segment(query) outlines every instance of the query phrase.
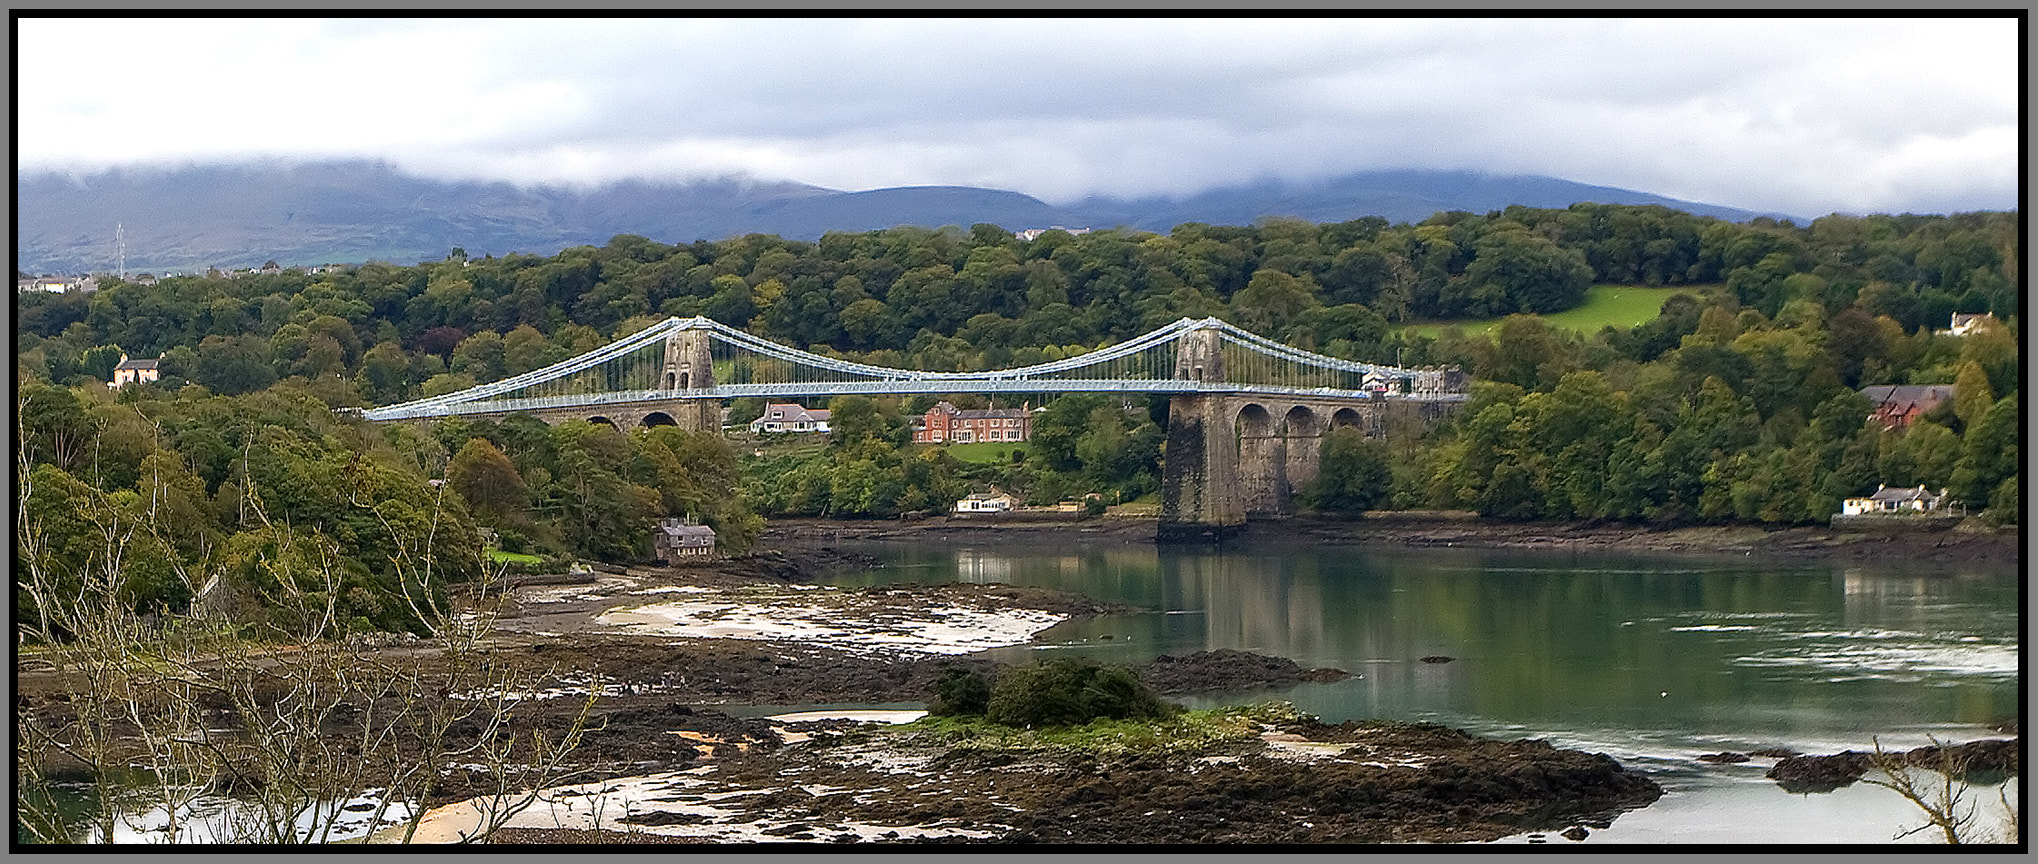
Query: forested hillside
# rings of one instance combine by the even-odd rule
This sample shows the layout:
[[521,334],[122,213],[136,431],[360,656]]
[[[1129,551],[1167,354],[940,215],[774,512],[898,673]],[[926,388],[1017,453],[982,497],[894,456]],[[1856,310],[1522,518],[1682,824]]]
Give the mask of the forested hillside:
[[[1843,497],[1890,485],[1949,486],[1972,511],[2015,522],[2020,478],[2020,237],[2017,213],[1822,218],[1805,227],[1759,219],[1742,225],[1651,206],[1584,206],[1440,214],[1420,223],[1267,221],[1251,226],[1182,225],[1166,233],[1050,231],[1027,243],[1000,227],[831,233],[812,243],[761,235],[672,246],[632,234],[551,256],[466,257],[404,267],[376,263],[338,272],[171,278],[149,286],[111,281],[92,294],[20,294],[16,306],[22,553],[86,566],[112,524],[157,526],[137,603],[183,604],[196,589],[178,573],[223,573],[251,608],[271,589],[256,562],[309,538],[340,561],[347,614],[363,627],[416,626],[394,590],[427,557],[455,581],[481,568],[477,527],[493,529],[506,549],[624,561],[647,557],[650,520],[667,514],[703,518],[740,549],[771,513],[886,516],[936,508],[988,482],[1043,502],[1096,492],[1116,502],[1156,490],[1167,405],[1050,394],[1033,446],[1006,461],[970,464],[905,443],[905,421],[932,400],[837,398],[833,442],[810,455],[740,459],[719,437],[514,420],[371,426],[330,409],[394,403],[537,369],[673,315],[703,315],[794,345],[886,365],[952,370],[1006,367],[1081,353],[1185,316],[1212,316],[1326,354],[1409,365],[1459,364],[1482,383],[1453,419],[1437,428],[1399,427],[1386,443],[1331,437],[1324,479],[1305,498],[1320,509],[1466,507],[1497,517],[1793,524],[1824,521]],[[1534,315],[1570,309],[1596,283],[1681,287],[1651,323],[1582,336],[1549,327]],[[1869,424],[1863,385],[1957,383],[1958,399],[1901,432]],[[1515,314],[1487,335],[1423,337],[1395,329],[1402,322]],[[162,358],[162,382],[110,392],[103,384],[122,355]],[[1941,335],[1953,312],[1991,312],[1998,322],[1965,337]]]

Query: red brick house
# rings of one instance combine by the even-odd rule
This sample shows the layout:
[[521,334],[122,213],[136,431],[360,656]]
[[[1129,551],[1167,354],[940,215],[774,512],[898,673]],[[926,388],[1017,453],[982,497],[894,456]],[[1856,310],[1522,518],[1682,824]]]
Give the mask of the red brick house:
[[1030,439],[1032,415],[1028,407],[1013,409],[959,409],[944,400],[927,411],[914,431],[914,443],[1024,442]]
[[1929,412],[1954,396],[1954,385],[1875,385],[1858,391],[1876,405],[1870,418],[1879,423],[1885,432],[1907,428],[1913,421]]

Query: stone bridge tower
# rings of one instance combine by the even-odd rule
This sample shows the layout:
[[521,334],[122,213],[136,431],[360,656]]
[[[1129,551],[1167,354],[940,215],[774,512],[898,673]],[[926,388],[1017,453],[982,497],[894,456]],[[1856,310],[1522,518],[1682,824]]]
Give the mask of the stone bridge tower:
[[670,414],[678,426],[689,431],[720,431],[721,399],[688,394],[715,387],[715,383],[710,350],[711,340],[706,330],[685,329],[673,332],[666,337],[662,376],[662,388],[672,394],[674,400]]
[[[1221,393],[1175,395],[1171,399],[1163,469],[1161,514],[1157,537],[1162,540],[1222,539],[1245,523],[1245,510],[1237,490],[1238,452],[1233,414],[1228,399]],[[1190,330],[1179,339],[1174,375],[1176,379],[1212,383],[1225,381],[1221,336],[1215,329]]]

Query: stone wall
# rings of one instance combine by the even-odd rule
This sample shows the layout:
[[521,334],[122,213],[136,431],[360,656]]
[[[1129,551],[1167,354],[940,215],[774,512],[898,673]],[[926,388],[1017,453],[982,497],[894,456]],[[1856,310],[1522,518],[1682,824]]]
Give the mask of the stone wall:
[[1296,498],[1320,471],[1321,442],[1330,428],[1356,425],[1373,438],[1385,435],[1385,403],[1368,399],[1281,399],[1225,395],[1174,396],[1163,466],[1161,539],[1186,540],[1220,538],[1239,529],[1249,516],[1293,513]]

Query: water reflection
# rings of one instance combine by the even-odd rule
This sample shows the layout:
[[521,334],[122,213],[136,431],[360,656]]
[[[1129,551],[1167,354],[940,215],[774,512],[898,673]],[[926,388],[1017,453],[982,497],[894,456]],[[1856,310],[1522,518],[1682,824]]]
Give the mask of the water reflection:
[[[1697,761],[1698,754],[1780,747],[1814,753],[1994,737],[1993,725],[2017,717],[2020,707],[2021,574],[2014,568],[1964,567],[1945,574],[1882,567],[1462,550],[1260,549],[1214,552],[1144,546],[950,548],[877,544],[866,548],[895,566],[838,579],[847,585],[899,581],[998,581],[1054,588],[1152,611],[1067,622],[1041,634],[1041,644],[997,651],[1000,662],[1024,663],[1041,651],[1080,653],[1106,662],[1143,663],[1161,654],[1223,648],[1258,651],[1354,672],[1353,679],[1270,692],[1179,699],[1193,706],[1281,697],[1331,722],[1356,718],[1430,720],[1505,739],[1543,738],[1559,746],[1603,752],[1656,778],[1670,794],[1589,837],[1587,843],[1883,843],[1923,821],[1916,809],[1887,790],[1860,783],[1827,794],[1789,794],[1764,777],[1766,763],[1716,765]],[[1978,797],[1993,801],[1997,787],[1982,787]],[[1448,663],[1421,663],[1429,655],[1450,656]]]
[[[1488,728],[1615,729],[1665,740],[1836,741],[1859,747],[1870,734],[1914,746],[1945,724],[1981,726],[2016,716],[2021,698],[2017,677],[2021,627],[2016,572],[1978,568],[1949,577],[1864,567],[1457,550],[1257,549],[1215,552],[1135,545],[951,548],[875,544],[868,550],[901,566],[841,577],[840,582],[923,581],[1007,582],[1055,588],[1152,610],[1144,614],[1068,622],[1042,634],[1052,650],[1078,652],[1111,662],[1141,663],[1161,654],[1228,648],[1283,655],[1305,666],[1332,666],[1356,673],[1351,681],[1298,688],[1291,696],[1304,708],[1334,720],[1356,717],[1430,719]],[[1000,657],[1017,663],[1034,649],[1017,648]],[[1424,656],[1451,656],[1449,663],[1422,663]]]
[[955,552],[955,581],[974,584],[1011,583],[1012,560],[1004,556],[972,549],[962,549]]

